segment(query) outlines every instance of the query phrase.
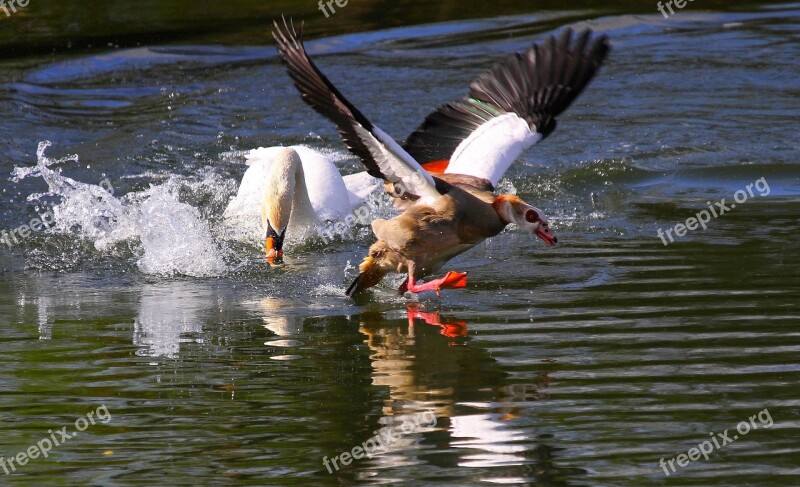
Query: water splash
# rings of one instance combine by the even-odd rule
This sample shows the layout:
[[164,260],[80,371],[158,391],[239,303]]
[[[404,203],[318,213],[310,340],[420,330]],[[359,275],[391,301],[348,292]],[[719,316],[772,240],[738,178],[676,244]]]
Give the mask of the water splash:
[[198,277],[215,276],[226,272],[226,266],[218,249],[213,243],[209,227],[201,218],[199,211],[193,206],[179,202],[167,184],[150,188],[144,202],[139,208],[139,237],[144,248],[144,254],[138,262],[139,269],[148,274],[168,275],[183,274]]
[[107,179],[96,185],[79,182],[62,175],[60,170],[50,169],[56,164],[78,162],[78,155],[73,155],[60,159],[52,159],[45,156],[46,149],[52,145],[49,141],[39,142],[36,167],[15,168],[12,174],[14,182],[30,177],[42,177],[49,187],[48,193],[32,194],[26,199],[32,203],[47,205],[48,198],[54,198],[59,202],[52,207],[53,225],[47,233],[74,236],[90,241],[99,252],[109,252],[117,243],[138,241],[141,245],[132,247],[138,255],[137,266],[144,273],[168,276],[181,275],[196,277],[218,276],[228,271],[220,251],[213,241],[210,228],[202,218],[198,209],[179,200],[181,181],[175,176],[142,192],[134,192],[115,198],[112,184]]

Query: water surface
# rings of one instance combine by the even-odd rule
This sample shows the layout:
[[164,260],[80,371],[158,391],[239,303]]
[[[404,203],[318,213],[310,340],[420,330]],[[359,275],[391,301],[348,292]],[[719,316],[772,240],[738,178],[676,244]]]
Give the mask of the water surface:
[[[266,268],[256,242],[241,242],[220,218],[245,168],[243,152],[253,147],[301,143],[331,152],[344,172],[358,171],[331,126],[302,103],[270,46],[203,44],[144,46],[80,54],[30,55],[4,61],[0,74],[0,129],[3,133],[0,229],[14,229],[56,206],[59,226],[0,249],[0,455],[10,457],[104,404],[112,420],[97,424],[1,480],[10,485],[487,485],[590,486],[613,485],[795,485],[800,478],[798,325],[800,173],[797,162],[799,4],[775,4],[734,12],[683,11],[667,21],[657,14],[551,10],[318,38],[307,45],[322,69],[367,116],[401,140],[432,108],[462,94],[471,78],[499,58],[570,24],[608,33],[614,51],[595,82],[560,120],[556,133],[520,158],[502,185],[546,211],[560,237],[555,249],[510,229],[450,263],[453,269],[470,272],[468,289],[436,296],[396,297],[393,279],[356,302],[343,294],[372,238],[365,227],[350,239],[292,247],[284,269]],[[383,453],[328,473],[322,462],[370,439],[379,428],[398,425],[425,410],[436,414],[436,425],[404,435]],[[671,459],[766,409],[772,421],[666,477],[658,461]],[[762,179],[770,188],[666,247],[657,234]],[[96,191],[103,180],[114,196],[101,199]]]

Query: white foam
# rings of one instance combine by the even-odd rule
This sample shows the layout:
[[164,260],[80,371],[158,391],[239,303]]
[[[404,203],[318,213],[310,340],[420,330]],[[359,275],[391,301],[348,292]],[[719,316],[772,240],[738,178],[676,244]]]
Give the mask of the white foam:
[[201,218],[199,211],[190,205],[179,202],[173,193],[162,185],[150,188],[149,195],[139,209],[139,237],[145,252],[137,263],[141,271],[148,274],[165,275],[187,275],[197,277],[217,276],[226,272],[226,266],[219,251],[213,241],[209,227]]
[[[225,273],[227,268],[220,251],[214,243],[208,223],[203,220],[198,209],[179,200],[179,191],[183,183],[174,175],[163,183],[151,186],[148,190],[128,194],[121,197],[114,196],[113,183],[104,180],[104,186],[84,183],[73,180],[50,168],[54,164],[79,161],[77,155],[57,160],[47,158],[44,153],[51,142],[40,142],[37,152],[37,165],[30,168],[17,168],[12,172],[15,181],[30,177],[42,176],[50,189],[46,195],[34,194],[27,198],[32,202],[41,201],[44,196],[56,196],[59,202],[52,208],[55,221],[49,233],[74,235],[92,241],[97,251],[108,252],[116,243],[138,240],[142,245],[136,249],[138,255],[137,267],[144,273],[170,276],[179,275],[198,277],[217,276]],[[204,184],[204,180],[194,185],[217,184],[212,180]],[[206,174],[205,178],[213,179],[213,175]]]

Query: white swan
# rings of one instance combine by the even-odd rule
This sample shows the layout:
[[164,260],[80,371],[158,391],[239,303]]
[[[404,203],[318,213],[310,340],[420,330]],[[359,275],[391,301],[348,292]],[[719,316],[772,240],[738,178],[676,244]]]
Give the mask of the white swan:
[[304,146],[276,147],[253,149],[246,157],[249,166],[244,175],[237,194],[229,203],[223,216],[226,220],[254,236],[259,234],[265,237],[265,250],[268,262],[272,264],[280,263],[283,253],[283,242],[288,232],[292,240],[301,241],[312,237],[323,222],[346,219],[375,189],[382,187],[382,182],[364,172],[342,177],[332,161],[313,149]]

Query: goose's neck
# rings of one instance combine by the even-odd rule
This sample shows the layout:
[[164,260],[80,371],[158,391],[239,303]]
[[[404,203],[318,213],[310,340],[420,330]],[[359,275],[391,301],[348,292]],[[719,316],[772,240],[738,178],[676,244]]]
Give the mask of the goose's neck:
[[501,195],[496,197],[492,204],[493,207],[498,217],[504,226],[514,222],[513,208],[511,203],[516,197],[508,195]]

